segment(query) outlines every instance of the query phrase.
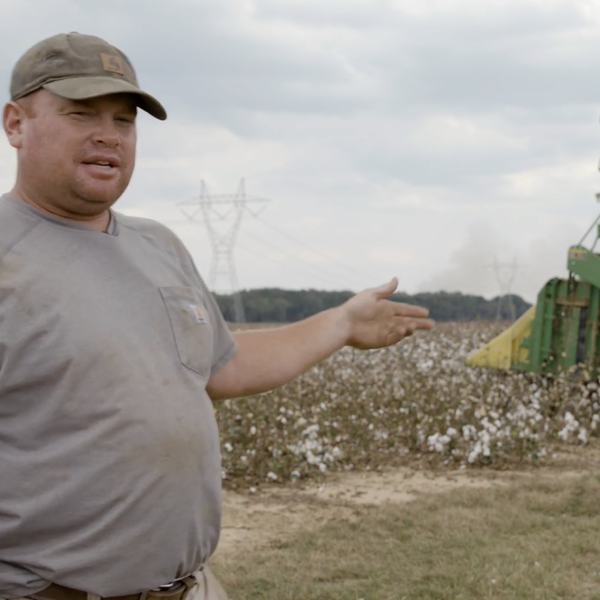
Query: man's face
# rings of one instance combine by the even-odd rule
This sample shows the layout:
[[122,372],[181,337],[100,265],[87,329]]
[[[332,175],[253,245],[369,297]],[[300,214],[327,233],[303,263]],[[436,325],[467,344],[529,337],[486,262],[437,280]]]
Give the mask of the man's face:
[[41,89],[19,103],[24,112],[20,135],[10,141],[18,149],[18,177],[20,191],[43,209],[67,218],[92,217],[105,212],[125,191],[134,170],[136,142],[136,107],[131,97],[125,94],[116,94],[80,101],[68,100]]

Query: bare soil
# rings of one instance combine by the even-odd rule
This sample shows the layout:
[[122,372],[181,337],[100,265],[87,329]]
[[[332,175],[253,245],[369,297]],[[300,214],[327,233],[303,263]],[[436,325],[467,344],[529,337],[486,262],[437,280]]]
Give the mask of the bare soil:
[[427,471],[419,465],[375,472],[330,473],[322,484],[314,484],[310,487],[273,485],[265,486],[254,492],[224,492],[224,513],[220,544],[210,562],[223,565],[256,550],[280,543],[301,530],[317,529],[330,520],[352,520],[358,518],[367,507],[376,507],[387,503],[402,504],[411,502],[426,494],[437,494],[460,488],[488,488],[495,486],[511,485],[531,479],[566,479],[600,471],[600,443],[595,442],[583,448],[560,446],[549,465],[541,466],[518,466],[509,470],[475,469]]

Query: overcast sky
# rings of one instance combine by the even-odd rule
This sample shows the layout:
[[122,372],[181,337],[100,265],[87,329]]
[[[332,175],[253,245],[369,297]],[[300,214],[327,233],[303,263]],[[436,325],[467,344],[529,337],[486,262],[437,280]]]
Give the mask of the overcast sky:
[[[234,194],[244,177],[248,196],[269,199],[257,217],[245,212],[233,252],[240,288],[274,287],[360,290],[399,276],[399,289],[409,292],[443,290],[494,296],[499,289],[492,265],[500,265],[500,277],[509,278],[511,270],[501,265],[518,263],[513,290],[531,301],[549,277],[564,276],[568,244],[577,244],[600,210],[594,196],[600,189],[600,3],[594,0],[174,0],[103,0],[0,0],[0,76],[7,92],[13,64],[30,45],[54,33],[74,31],[99,35],[125,52],[134,64],[142,87],[159,98],[170,113],[165,123],[140,114],[137,170],[130,186],[115,208],[125,213],[153,218],[169,225],[184,241],[208,281],[212,246],[200,215],[191,223],[176,204],[199,196],[201,179],[211,194]],[[11,189],[15,167],[13,152],[5,141],[0,143],[0,183],[3,190]],[[221,218],[213,213],[215,231],[222,236],[233,226],[232,213]],[[214,286],[224,292],[229,284],[223,275]]]

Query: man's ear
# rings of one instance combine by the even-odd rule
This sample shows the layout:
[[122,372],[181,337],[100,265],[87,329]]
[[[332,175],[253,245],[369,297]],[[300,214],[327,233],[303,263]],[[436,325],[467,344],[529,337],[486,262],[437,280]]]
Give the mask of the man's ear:
[[3,127],[9,142],[12,147],[18,149],[20,148],[22,144],[24,123],[27,118],[24,108],[17,102],[9,102],[4,106],[3,113]]

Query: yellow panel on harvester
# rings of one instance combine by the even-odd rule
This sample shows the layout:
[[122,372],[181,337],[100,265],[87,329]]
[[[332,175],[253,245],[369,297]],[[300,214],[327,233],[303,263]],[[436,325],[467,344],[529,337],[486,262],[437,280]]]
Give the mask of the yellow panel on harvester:
[[488,367],[500,369],[510,369],[513,364],[525,362],[528,355],[528,348],[522,346],[522,342],[525,337],[528,337],[531,331],[531,325],[535,316],[535,306],[532,306],[511,326],[496,337],[480,349],[472,353],[467,359],[466,364],[470,366],[475,366]]

